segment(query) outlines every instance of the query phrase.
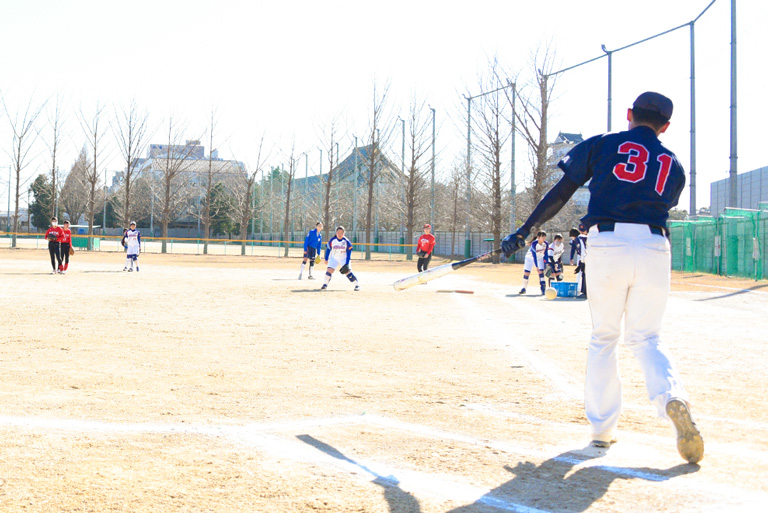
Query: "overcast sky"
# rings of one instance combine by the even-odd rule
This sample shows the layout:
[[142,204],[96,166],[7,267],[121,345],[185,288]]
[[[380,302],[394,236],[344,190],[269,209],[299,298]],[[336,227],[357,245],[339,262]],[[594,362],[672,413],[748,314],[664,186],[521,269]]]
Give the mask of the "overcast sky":
[[[437,110],[439,170],[442,174],[465,150],[463,121],[464,93],[478,94],[477,77],[495,55],[506,69],[520,73],[520,83],[530,77],[530,55],[538,48],[549,46],[556,53],[556,70],[602,55],[601,44],[612,50],[689,22],[708,6],[711,0],[668,1],[567,0],[535,1],[498,0],[452,1],[333,1],[135,0],[131,2],[43,0],[1,1],[0,8],[0,90],[13,117],[28,104],[61,96],[66,103],[63,171],[68,171],[85,139],[74,112],[92,112],[99,101],[111,113],[132,99],[149,112],[151,125],[159,128],[169,116],[186,121],[190,140],[203,136],[212,107],[219,111],[219,156],[255,163],[255,146],[261,133],[277,148],[272,164],[279,166],[293,141],[297,153],[309,152],[309,174],[319,172],[319,128],[335,116],[341,118],[346,141],[364,134],[370,114],[374,84],[388,84],[392,118],[406,114],[411,97],[420,97]],[[730,148],[729,133],[730,0],[717,0],[696,24],[697,207],[709,205],[709,183],[728,176]],[[690,168],[690,31],[687,27],[613,55],[613,131],[626,128],[626,110],[640,91],[655,90],[668,95],[676,103],[672,126],[662,139]],[[768,74],[763,53],[768,46],[768,2],[740,0],[737,8],[739,173],[768,165],[762,146],[762,117],[768,110]],[[550,122],[549,141],[560,131],[594,135],[607,129],[607,58],[558,76]],[[0,133],[0,207],[6,207],[10,137],[7,119],[1,120]],[[524,186],[531,167],[522,139],[517,139],[518,190]],[[27,171],[28,178],[45,171],[49,164],[43,144]],[[107,166],[110,175],[120,169],[119,154],[110,136]],[[680,207],[689,208],[689,189],[685,190]],[[399,161],[399,144],[393,144],[393,160]],[[152,142],[165,142],[159,130]]]

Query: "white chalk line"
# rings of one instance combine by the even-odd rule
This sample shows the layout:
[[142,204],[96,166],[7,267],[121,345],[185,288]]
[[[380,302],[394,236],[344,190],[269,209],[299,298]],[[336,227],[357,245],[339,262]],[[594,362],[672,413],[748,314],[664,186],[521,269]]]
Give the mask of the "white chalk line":
[[[489,495],[492,490],[467,484],[454,476],[397,468],[380,462],[362,459],[351,460],[337,458],[294,438],[286,439],[285,434],[305,431],[314,428],[359,425],[375,426],[412,433],[435,439],[452,441],[496,450],[542,461],[551,460],[570,465],[573,471],[583,468],[596,468],[622,477],[642,479],[665,486],[673,486],[671,478],[660,474],[604,463],[612,460],[609,455],[587,460],[520,446],[448,432],[443,430],[374,415],[351,416],[303,420],[274,424],[220,425],[140,423],[113,423],[73,419],[57,419],[26,417],[0,416],[0,425],[27,428],[113,434],[187,434],[229,439],[236,443],[252,447],[264,453],[302,463],[310,463],[335,468],[356,478],[371,481],[360,474],[360,470],[374,476],[377,482],[397,486],[406,491],[426,494],[441,500],[484,504],[504,510],[525,513],[544,513],[548,512]],[[673,481],[675,487],[682,486],[711,496],[713,492],[724,498],[763,505],[768,498],[766,493],[745,490],[731,486],[689,479]],[[575,428],[571,423],[557,423],[569,430]],[[638,455],[647,455],[647,447],[638,451]],[[542,419],[535,419],[540,423],[555,424]],[[576,453],[581,451],[566,448],[567,452]]]
[[[503,411],[486,405],[476,404],[467,404],[466,408],[491,416],[519,420],[529,424],[542,425],[572,433],[581,433],[586,440],[589,435],[589,430],[586,424],[567,423],[551,421],[528,415]],[[738,443],[722,443],[710,442],[705,444],[705,450],[707,454],[720,454],[728,456],[737,456],[741,459],[753,460],[768,466],[768,452],[756,450]],[[622,440],[628,440],[652,447],[673,447],[674,441],[672,427],[670,423],[670,437],[634,433],[621,430],[617,431],[617,439]],[[706,442],[706,432],[703,433]],[[730,419],[723,419],[724,423]]]
[[[513,337],[509,336],[511,325],[500,326],[498,319],[482,310],[480,305],[470,297],[456,294],[453,298],[462,304],[462,311],[472,318],[472,324],[482,324],[484,329],[484,339],[490,339],[496,344],[509,347],[514,354],[526,360],[531,368],[550,381],[564,398],[570,400],[577,400],[582,398],[583,394],[581,390],[553,361],[544,359],[536,355],[525,347]],[[478,322],[482,318],[486,322]]]
[[760,291],[749,289],[730,287],[701,284],[685,282],[675,281],[671,281],[672,285],[673,284],[688,286],[694,286],[699,287],[740,292],[745,292],[759,294],[764,295],[768,295],[768,292]]

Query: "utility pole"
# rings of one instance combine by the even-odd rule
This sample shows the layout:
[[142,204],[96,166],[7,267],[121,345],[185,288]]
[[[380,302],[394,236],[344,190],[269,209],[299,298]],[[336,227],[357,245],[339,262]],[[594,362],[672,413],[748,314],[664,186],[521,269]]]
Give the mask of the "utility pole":
[[435,117],[436,113],[435,109],[430,106],[430,109],[432,113],[432,147],[431,170],[431,187],[430,210],[430,224],[432,227],[433,234],[435,230],[434,212],[435,208],[435,162],[436,140],[436,130]]

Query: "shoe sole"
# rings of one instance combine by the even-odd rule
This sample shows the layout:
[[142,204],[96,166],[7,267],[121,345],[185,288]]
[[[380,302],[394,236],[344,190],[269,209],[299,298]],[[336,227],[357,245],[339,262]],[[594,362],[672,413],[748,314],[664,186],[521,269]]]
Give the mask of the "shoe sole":
[[607,441],[599,440],[592,440],[591,443],[592,446],[598,448],[608,448],[615,443],[616,443],[616,440]]
[[690,463],[697,463],[702,460],[704,453],[704,444],[703,439],[696,425],[691,416],[689,409],[682,401],[673,399],[666,405],[666,411],[676,430],[677,434],[677,448],[679,453],[684,459]]

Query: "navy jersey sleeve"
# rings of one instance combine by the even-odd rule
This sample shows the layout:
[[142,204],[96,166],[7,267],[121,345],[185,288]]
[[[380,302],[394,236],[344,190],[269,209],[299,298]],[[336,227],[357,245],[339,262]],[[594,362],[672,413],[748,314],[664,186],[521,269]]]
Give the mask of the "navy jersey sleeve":
[[580,186],[585,184],[592,176],[592,170],[590,164],[590,157],[596,144],[603,136],[594,136],[575,146],[557,165],[564,173],[568,178]]

